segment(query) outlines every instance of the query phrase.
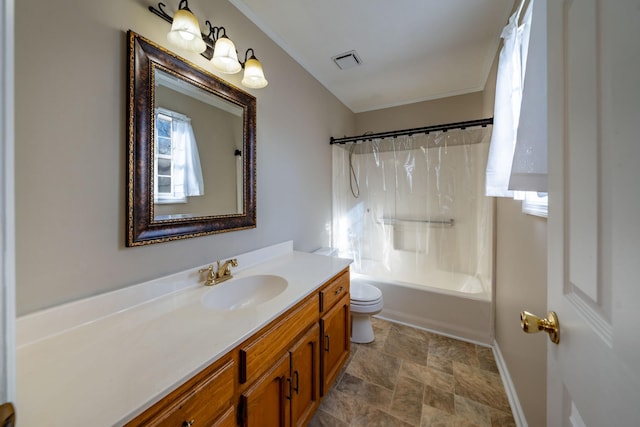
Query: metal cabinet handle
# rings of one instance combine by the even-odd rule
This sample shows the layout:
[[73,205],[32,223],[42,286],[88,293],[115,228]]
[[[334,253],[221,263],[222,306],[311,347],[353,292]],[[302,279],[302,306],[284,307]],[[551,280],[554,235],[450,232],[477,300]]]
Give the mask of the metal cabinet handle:
[[295,385],[293,389],[296,393],[297,394],[299,394],[299,374],[298,370],[296,370],[294,371],[295,379]]
[[335,291],[335,294],[336,296],[342,292],[344,288],[345,287],[341,286]]
[[182,423],[182,427],[192,427],[195,422],[195,420],[193,419],[189,421],[185,421]]
[[330,351],[330,338],[328,334],[324,336],[325,340],[325,351],[328,352]]
[[288,384],[289,393],[286,397],[286,399],[291,400],[292,400],[292,381],[291,377],[288,377],[286,380]]

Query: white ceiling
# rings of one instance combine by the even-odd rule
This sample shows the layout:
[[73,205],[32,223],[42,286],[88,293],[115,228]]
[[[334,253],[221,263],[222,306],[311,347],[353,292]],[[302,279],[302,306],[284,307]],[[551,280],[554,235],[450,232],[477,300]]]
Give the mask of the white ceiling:
[[[501,33],[515,0],[279,0],[275,1],[255,0],[229,0],[241,11],[355,113],[468,93],[482,90],[499,45]],[[355,49],[363,63],[351,69],[340,70],[333,61],[332,57]]]

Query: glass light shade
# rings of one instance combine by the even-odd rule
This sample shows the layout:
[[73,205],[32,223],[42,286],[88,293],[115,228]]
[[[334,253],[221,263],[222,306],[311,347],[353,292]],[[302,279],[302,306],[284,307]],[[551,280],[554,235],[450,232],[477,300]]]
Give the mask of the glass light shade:
[[253,56],[245,62],[245,66],[244,75],[241,84],[247,87],[257,89],[266,87],[269,82],[265,79],[262,67],[259,61]]
[[226,74],[234,74],[240,71],[242,67],[238,60],[237,54],[235,46],[231,40],[225,36],[222,36],[216,41],[213,56],[211,61],[215,68]]
[[197,53],[203,53],[206,49],[206,45],[202,38],[198,21],[196,17],[187,9],[180,9],[174,14],[171,30],[167,36],[168,40],[175,46],[181,49]]

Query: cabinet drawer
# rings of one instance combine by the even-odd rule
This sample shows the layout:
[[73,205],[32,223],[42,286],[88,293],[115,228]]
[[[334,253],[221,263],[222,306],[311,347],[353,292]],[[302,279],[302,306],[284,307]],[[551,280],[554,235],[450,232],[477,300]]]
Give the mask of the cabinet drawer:
[[[231,406],[233,407],[229,407],[227,411],[214,423],[212,427],[236,427],[236,416],[235,407]],[[195,427],[195,423],[194,426]]]
[[349,293],[350,278],[349,274],[349,270],[345,270],[329,282],[320,292],[320,311],[325,312],[331,309],[335,304],[338,301],[345,295]]
[[240,347],[240,383],[251,382],[268,369],[276,360],[292,343],[295,338],[309,326],[318,320],[319,314],[317,295],[314,295],[297,308],[283,317],[256,339]]
[[193,425],[216,425],[216,421],[222,422],[230,411],[233,415],[233,403],[235,391],[235,362],[232,358],[217,369],[207,369],[199,374],[130,423],[128,426],[161,426],[168,425],[181,426],[193,420]]

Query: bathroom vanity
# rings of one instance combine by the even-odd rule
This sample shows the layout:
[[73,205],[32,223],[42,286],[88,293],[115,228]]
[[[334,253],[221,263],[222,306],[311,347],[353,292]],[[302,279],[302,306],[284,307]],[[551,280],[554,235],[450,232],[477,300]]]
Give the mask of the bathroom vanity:
[[349,324],[349,270],[345,269],[288,311],[276,318],[238,346],[129,423],[128,426],[159,426],[164,425],[187,426],[235,426],[236,422],[242,426],[305,426],[311,419],[324,392],[329,389],[348,357],[350,347]]
[[[347,359],[349,352],[349,260],[296,252],[289,242],[237,257],[239,266],[233,279],[213,287],[201,286],[196,269],[105,295],[18,318],[18,412],[23,425],[141,425],[214,426],[306,425]],[[253,299],[241,295],[243,286],[257,284],[268,289]],[[270,293],[271,282],[278,283],[275,278],[286,280],[286,286]]]

